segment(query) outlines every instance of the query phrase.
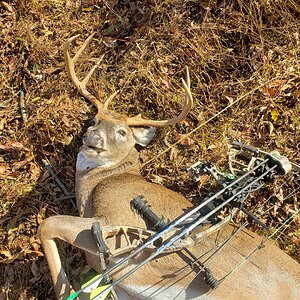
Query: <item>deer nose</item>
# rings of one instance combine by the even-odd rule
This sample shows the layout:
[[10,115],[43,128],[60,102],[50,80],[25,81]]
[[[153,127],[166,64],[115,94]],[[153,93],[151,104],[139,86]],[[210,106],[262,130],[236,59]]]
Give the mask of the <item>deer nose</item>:
[[83,138],[83,142],[85,145],[100,148],[102,148],[104,143],[103,137],[98,133],[93,132],[89,132],[85,134],[84,134]]

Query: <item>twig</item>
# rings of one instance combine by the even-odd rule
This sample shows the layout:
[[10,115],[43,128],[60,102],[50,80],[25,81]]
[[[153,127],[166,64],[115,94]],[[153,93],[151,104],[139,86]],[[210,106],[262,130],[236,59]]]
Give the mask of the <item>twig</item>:
[[55,199],[55,202],[59,202],[63,200],[70,199],[71,205],[72,203],[73,208],[76,208],[76,205],[73,199],[74,197],[75,199],[75,194],[68,191],[68,190],[55,173],[50,163],[44,159],[42,159],[42,161],[47,170],[51,175],[54,179],[57,184],[64,194],[65,196],[60,197]]
[[[63,196],[56,198],[55,198],[54,202],[57,203],[58,203],[64,200],[67,200],[76,198],[76,197],[75,193],[71,193],[68,195]],[[73,204],[73,201],[72,202]]]
[[28,118],[28,116],[25,106],[24,93],[22,89],[20,92],[20,102],[19,100],[20,107],[20,111],[22,119],[24,123],[27,122]]
[[52,167],[49,162],[48,162],[44,159],[42,159],[42,161],[47,170],[51,175],[52,176],[59,187],[65,195],[65,196],[69,196],[71,194],[55,173]]
[[122,19],[122,17],[114,11],[114,10],[109,4],[106,0],[102,0],[102,1],[107,8],[116,16],[120,19]]

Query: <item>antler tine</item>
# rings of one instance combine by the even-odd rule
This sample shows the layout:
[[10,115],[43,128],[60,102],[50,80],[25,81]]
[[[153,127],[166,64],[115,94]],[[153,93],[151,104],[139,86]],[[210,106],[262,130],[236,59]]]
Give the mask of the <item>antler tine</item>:
[[[187,66],[185,67],[186,71],[186,77],[188,89],[190,92],[190,76],[188,67]],[[182,77],[182,81],[185,81],[183,79]]]
[[79,34],[72,37],[67,40],[64,46],[64,54],[66,66],[67,71],[73,83],[82,96],[83,96],[89,100],[95,105],[98,110],[98,115],[104,107],[102,103],[93,95],[87,90],[86,86],[90,78],[97,68],[101,62],[104,56],[103,55],[97,60],[95,64],[89,72],[81,82],[76,75],[75,68],[75,64],[81,54],[85,49],[92,39],[94,35],[94,33],[88,37],[77,52],[73,58],[71,58],[69,51],[70,46],[72,42],[78,38],[81,35]]
[[113,100],[118,93],[118,91],[116,91],[111,95],[110,95],[108,99],[105,101],[104,105],[104,109],[108,109],[108,107],[109,103]]
[[185,100],[182,111],[181,112],[178,116],[168,120],[159,120],[161,121],[143,119],[141,115],[140,114],[134,117],[128,117],[127,120],[127,124],[133,126],[147,126],[162,127],[174,124],[182,121],[185,119],[193,104],[193,100],[192,95],[190,89],[190,79],[188,67],[186,67],[186,82],[182,77],[182,82],[184,90],[185,90]]

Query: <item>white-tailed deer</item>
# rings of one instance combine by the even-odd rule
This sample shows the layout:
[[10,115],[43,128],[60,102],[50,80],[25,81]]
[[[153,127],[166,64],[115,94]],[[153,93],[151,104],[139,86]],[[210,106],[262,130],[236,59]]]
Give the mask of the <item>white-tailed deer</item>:
[[[99,258],[99,250],[91,229],[94,222],[99,222],[102,228],[109,228],[126,226],[146,229],[147,225],[143,219],[132,211],[130,204],[133,198],[143,194],[154,212],[172,221],[193,205],[181,195],[162,186],[148,182],[140,175],[139,156],[135,144],[146,146],[154,136],[154,128],[174,124],[183,120],[191,108],[193,104],[188,71],[186,81],[182,79],[185,92],[185,105],[180,115],[170,120],[156,121],[143,119],[140,115],[133,117],[129,117],[107,110],[109,100],[103,104],[86,89],[87,82],[99,64],[101,59],[95,65],[85,78],[81,82],[76,76],[74,65],[79,56],[91,40],[92,36],[87,39],[73,58],[70,57],[69,50],[70,44],[79,36],[74,36],[65,43],[64,52],[68,73],[74,84],[82,95],[91,101],[98,109],[94,125],[89,127],[83,138],[83,145],[78,155],[76,169],[76,199],[80,217],[63,215],[48,217],[40,226],[39,233],[48,263],[57,299],[65,299],[71,294],[72,288],[62,265],[55,239],[63,240],[85,251],[88,264],[99,272],[103,271],[103,260]],[[238,233],[224,249],[218,253],[209,261],[208,266],[218,278],[226,277],[217,289],[211,290],[204,280],[204,274],[193,260],[209,250],[216,241],[216,234],[212,235],[201,242],[186,249],[159,255],[119,284],[115,289],[119,299],[288,299],[298,299],[300,290],[300,265],[269,241],[247,258],[262,240],[257,235],[244,229]],[[139,263],[147,253],[132,258],[130,265],[112,274],[111,280],[115,280],[127,272],[127,268]],[[105,242],[112,252],[122,248],[124,235],[119,238],[107,238]],[[227,276],[240,262],[244,261],[235,272]],[[223,230],[223,234],[228,234],[232,228],[228,226]],[[108,266],[116,262],[112,259],[107,259]],[[131,240],[130,232],[124,236]]]

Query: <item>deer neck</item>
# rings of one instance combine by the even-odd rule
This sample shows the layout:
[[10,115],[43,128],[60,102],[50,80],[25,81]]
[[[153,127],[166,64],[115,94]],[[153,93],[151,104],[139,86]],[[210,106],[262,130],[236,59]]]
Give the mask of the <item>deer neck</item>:
[[98,182],[110,176],[122,173],[129,171],[140,174],[140,169],[139,158],[137,150],[133,149],[123,160],[116,163],[110,163],[109,165],[103,164],[104,165],[99,164],[99,165],[93,163],[85,162],[84,164],[85,167],[82,167],[83,165],[80,161],[82,158],[79,153],[78,155],[76,169],[76,179],[78,180],[90,178],[88,179],[95,178]]
[[76,169],[76,200],[78,209],[81,216],[89,216],[89,209],[91,201],[91,196],[96,186],[106,179],[112,176],[117,176],[118,174],[129,173],[137,175],[141,174],[140,173],[140,168],[138,152],[133,148],[132,151],[127,155],[125,159],[115,164],[107,166],[103,165],[90,166],[89,168],[85,169]]

